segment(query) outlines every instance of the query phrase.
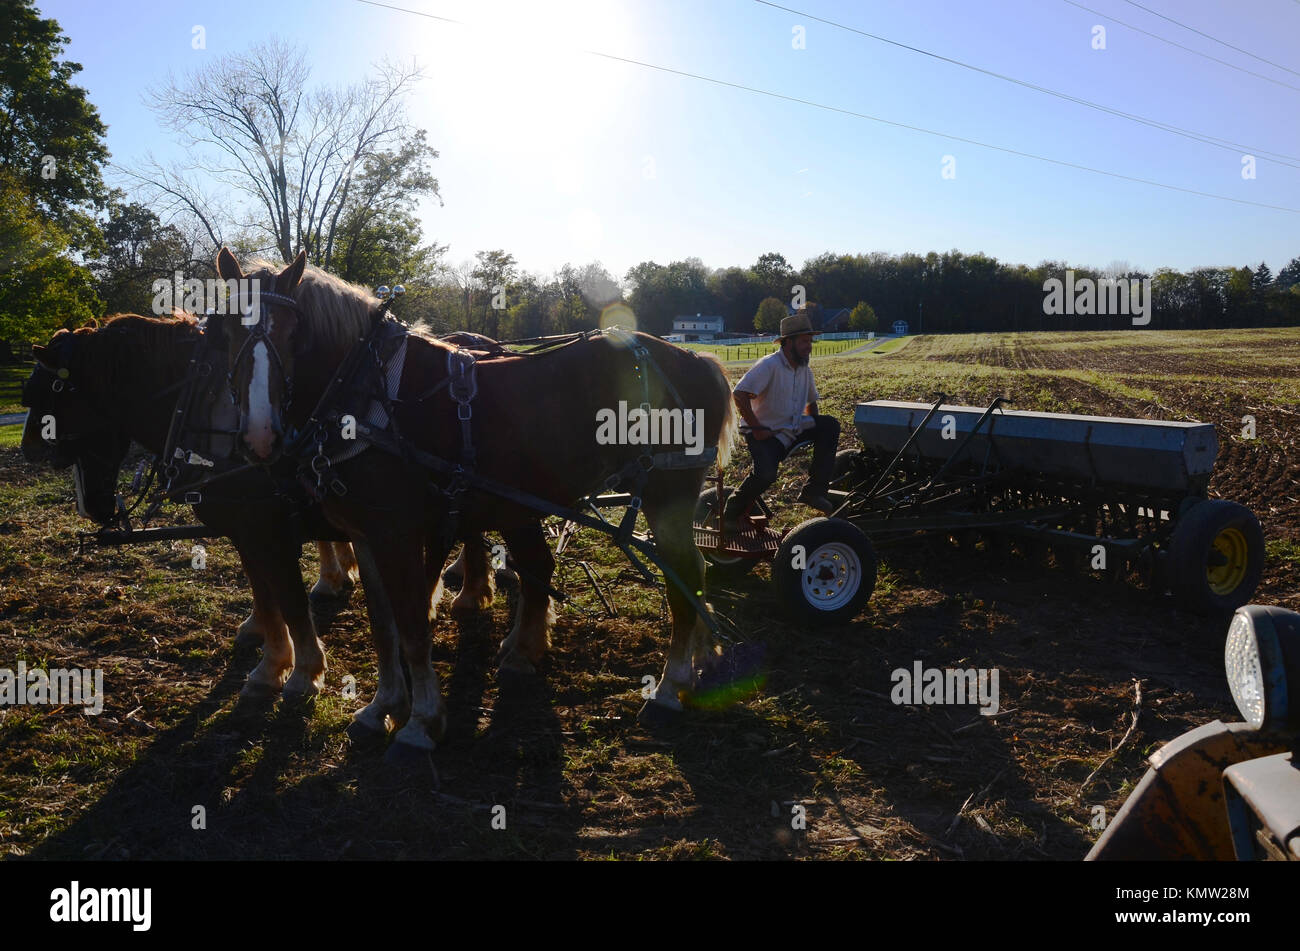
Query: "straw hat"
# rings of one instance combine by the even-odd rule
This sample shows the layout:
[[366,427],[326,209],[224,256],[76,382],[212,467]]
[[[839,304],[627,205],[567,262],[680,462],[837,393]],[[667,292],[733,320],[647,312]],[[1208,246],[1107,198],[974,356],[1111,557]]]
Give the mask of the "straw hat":
[[783,340],[789,337],[807,334],[820,334],[825,331],[816,331],[812,329],[810,320],[806,312],[802,310],[793,315],[783,318],[780,325],[780,332],[776,340]]

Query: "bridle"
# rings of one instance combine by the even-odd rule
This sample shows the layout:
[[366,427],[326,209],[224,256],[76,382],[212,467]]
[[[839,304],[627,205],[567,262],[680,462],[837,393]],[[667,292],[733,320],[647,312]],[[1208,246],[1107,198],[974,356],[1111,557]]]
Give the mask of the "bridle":
[[[237,407],[240,403],[235,384],[236,374],[244,359],[252,353],[252,348],[259,342],[264,343],[275,370],[279,377],[284,396],[283,409],[287,412],[292,403],[293,395],[293,379],[286,373],[284,363],[269,333],[269,302],[292,310],[301,318],[304,313],[294,298],[271,291],[258,291],[258,320],[247,330],[247,335],[229,366],[227,380],[232,399]],[[295,349],[302,349],[301,343]]]
[[[69,368],[63,367],[52,369],[38,362],[33,376],[21,383],[20,404],[31,409],[35,409],[34,392],[38,383],[38,374],[50,375],[49,390],[55,394],[80,398],[81,408],[86,414],[94,417],[114,427],[120,427],[121,420],[104,410],[97,402],[83,394],[73,382]],[[70,441],[86,438],[86,434],[77,432],[57,435],[53,442]]]

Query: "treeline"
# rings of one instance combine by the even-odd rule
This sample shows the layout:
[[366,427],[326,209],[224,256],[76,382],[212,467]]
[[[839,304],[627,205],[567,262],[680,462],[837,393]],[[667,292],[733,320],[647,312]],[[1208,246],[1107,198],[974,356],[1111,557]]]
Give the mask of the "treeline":
[[1125,269],[1101,271],[1048,261],[1033,267],[1004,264],[982,253],[968,254],[955,250],[944,253],[890,255],[882,253],[818,255],[796,270],[778,253],[763,254],[752,267],[710,270],[694,257],[664,266],[648,261],[628,270],[629,300],[643,330],[666,333],[674,316],[699,313],[724,317],[727,331],[752,333],[757,305],[769,295],[794,304],[799,295],[826,308],[851,307],[864,300],[873,308],[882,330],[900,319],[907,321],[911,332],[950,332],[1076,329],[1133,326],[1130,316],[1051,315],[1045,312],[1045,283],[1054,278],[1064,283],[1070,270],[1076,283],[1086,279],[1150,280],[1151,319],[1148,327],[1170,329],[1252,326],[1300,325],[1300,257],[1294,258],[1274,277],[1265,263],[1252,267],[1199,268],[1187,273],[1165,268],[1151,274]]
[[[663,265],[646,261],[628,270],[621,285],[601,264],[565,265],[550,277],[522,272],[509,252],[479,252],[476,262],[453,268],[439,265],[423,281],[407,282],[408,296],[399,309],[403,318],[439,330],[466,329],[504,339],[563,333],[597,327],[602,321],[629,326],[660,335],[671,333],[673,319],[689,315],[722,316],[728,333],[753,334],[759,305],[770,296],[797,306],[800,297],[828,308],[870,304],[881,331],[903,318],[912,333],[1097,329],[1143,326],[1159,329],[1300,325],[1300,257],[1295,258],[1274,277],[1267,265],[1196,269],[1188,273],[1163,268],[1152,274],[1123,269],[1100,271],[1047,261],[1035,267],[1005,264],[985,255],[952,251],[942,254],[822,254],[796,270],[778,253],[763,254],[754,266],[711,269],[696,257]],[[1123,280],[1134,290],[1133,306],[1126,313],[1103,316],[1046,312],[1050,279],[1068,282]]]

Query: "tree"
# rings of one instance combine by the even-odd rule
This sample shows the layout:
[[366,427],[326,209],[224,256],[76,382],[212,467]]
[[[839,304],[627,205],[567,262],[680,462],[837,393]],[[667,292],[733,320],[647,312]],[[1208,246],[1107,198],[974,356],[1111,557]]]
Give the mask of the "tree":
[[768,297],[761,302],[753,320],[753,325],[760,333],[779,333],[780,323],[789,314],[786,305],[780,300],[774,297]]
[[517,270],[514,256],[501,249],[477,252],[478,265],[472,275],[477,284],[485,290],[483,320],[481,324],[484,333],[495,339],[500,337],[500,321],[509,304],[505,288],[516,278]]
[[49,338],[58,328],[76,326],[99,313],[100,303],[92,287],[93,279],[89,271],[69,259],[67,235],[41,215],[23,187],[0,172],[0,341],[32,342]]
[[789,299],[794,276],[793,269],[782,255],[776,252],[769,252],[760,256],[752,270],[764,294],[783,300]]
[[[439,255],[438,246],[419,249],[421,231],[416,214],[416,199],[425,194],[437,195],[438,183],[427,167],[426,161],[438,155],[424,143],[424,130],[418,130],[397,151],[378,153],[367,158],[361,171],[355,178],[346,203],[340,206],[341,217],[334,229],[334,243],[326,251],[327,267],[346,280],[358,283],[390,283],[398,279],[408,279],[417,259],[426,254]],[[384,251],[376,261],[374,237],[380,237]],[[359,261],[366,255],[371,259],[364,268]]]
[[[244,196],[241,224],[265,236],[271,248],[288,262],[303,248],[315,264],[331,270],[342,221],[350,225],[355,235],[414,195],[439,193],[425,163],[438,154],[423,143],[423,131],[410,129],[402,101],[421,74],[415,67],[382,66],[378,76],[348,88],[309,88],[305,52],[276,40],[255,45],[248,53],[221,58],[181,83],[171,80],[147,94],[150,105],[190,148],[194,166],[211,180]],[[214,246],[222,242],[221,223],[227,218],[202,190],[202,182],[178,167],[164,168],[151,160],[130,174],[154,196],[197,219]]]
[[724,325],[729,328],[748,331],[752,325],[753,316],[764,295],[753,272],[747,269],[736,267],[715,270],[708,278],[708,290],[713,302],[713,310],[724,317]]
[[636,315],[638,329],[661,336],[670,332],[675,317],[707,312],[713,302],[708,285],[708,271],[698,258],[689,258],[682,261],[676,261],[665,267],[652,262],[643,262],[628,270],[626,280],[632,286],[628,301]]
[[1300,256],[1294,258],[1280,270],[1275,281],[1276,288],[1280,291],[1286,291],[1300,284]]
[[25,195],[39,215],[57,226],[77,250],[93,248],[97,236],[92,215],[105,198],[100,169],[109,157],[103,140],[106,129],[84,90],[70,81],[82,68],[78,63],[57,61],[68,41],[55,19],[41,19],[32,0],[0,0],[0,21],[5,24],[0,47],[0,171],[9,183],[9,198]]
[[1254,271],[1251,283],[1252,288],[1257,294],[1262,293],[1270,288],[1273,282],[1273,278],[1270,270],[1265,262],[1261,262],[1258,268]]
[[108,220],[103,225],[104,247],[102,253],[90,262],[97,292],[103,302],[103,315],[127,312],[149,313],[154,296],[151,285],[158,279],[174,280],[175,272],[190,273],[195,265],[210,263],[194,261],[195,246],[178,228],[161,225],[156,215],[142,204],[122,202],[118,193],[110,200]]
[[865,301],[859,301],[850,314],[848,323],[851,330],[859,332],[875,331],[877,327],[877,318],[874,310]]

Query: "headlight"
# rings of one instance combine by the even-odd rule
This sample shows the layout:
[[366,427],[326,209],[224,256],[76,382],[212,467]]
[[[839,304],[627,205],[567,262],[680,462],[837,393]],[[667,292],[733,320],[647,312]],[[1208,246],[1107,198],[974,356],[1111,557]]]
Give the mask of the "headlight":
[[1289,701],[1288,681],[1300,685],[1300,614],[1282,608],[1248,605],[1236,610],[1229,629],[1225,646],[1225,670],[1234,701],[1245,720],[1258,729],[1269,730],[1300,726],[1300,705]]

